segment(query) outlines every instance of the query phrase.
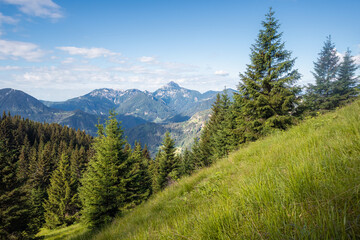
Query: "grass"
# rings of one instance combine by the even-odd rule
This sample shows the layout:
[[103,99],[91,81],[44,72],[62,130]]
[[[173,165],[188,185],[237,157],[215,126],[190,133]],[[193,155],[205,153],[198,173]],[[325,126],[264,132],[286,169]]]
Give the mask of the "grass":
[[230,239],[360,239],[360,100],[346,107],[315,119],[309,119],[285,132],[278,132],[262,140],[246,145],[226,158],[219,161],[211,167],[202,170],[191,176],[182,179],[162,192],[154,196],[147,202],[124,216],[119,218],[96,234],[78,235],[71,239]]
[[38,234],[35,236],[40,239],[45,238],[43,239],[52,240],[69,239],[72,237],[79,235],[82,235],[83,238],[88,231],[87,228],[83,225],[78,223],[65,228],[63,228],[51,230],[44,228],[42,228]]

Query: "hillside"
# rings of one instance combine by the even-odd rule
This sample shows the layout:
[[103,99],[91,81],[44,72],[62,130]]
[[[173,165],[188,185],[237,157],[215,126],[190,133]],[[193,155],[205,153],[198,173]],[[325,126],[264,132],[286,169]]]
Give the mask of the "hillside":
[[[110,225],[94,236],[93,239],[354,239],[360,237],[359,215],[360,211],[360,100],[351,105],[332,113],[313,119],[309,119],[285,132],[277,132],[266,138],[244,146],[227,158],[220,160],[210,168],[201,170],[192,176],[182,179],[162,192],[153,196],[149,201],[122,217],[117,219]],[[76,239],[90,239],[89,233],[75,238]]]

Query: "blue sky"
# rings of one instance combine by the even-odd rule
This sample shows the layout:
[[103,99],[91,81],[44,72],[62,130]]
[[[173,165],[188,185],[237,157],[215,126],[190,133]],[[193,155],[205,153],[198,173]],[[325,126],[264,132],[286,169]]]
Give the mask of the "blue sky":
[[274,9],[280,22],[286,49],[292,51],[292,56],[297,58],[295,66],[303,76],[297,84],[304,85],[313,82],[311,71],[326,38],[330,33],[340,56],[349,47],[360,65],[360,32],[359,21],[360,0],[354,0],[235,0],[110,0],[73,1],[44,0],[0,0],[0,88],[8,87],[22,90],[38,98],[46,100],[63,100],[85,94],[94,89],[103,87],[121,89],[135,88],[152,91],[173,80],[184,87],[201,91],[212,90],[220,90],[226,87],[235,89],[239,81],[239,72],[243,72],[249,62],[250,47],[255,41],[263,19],[270,6]]

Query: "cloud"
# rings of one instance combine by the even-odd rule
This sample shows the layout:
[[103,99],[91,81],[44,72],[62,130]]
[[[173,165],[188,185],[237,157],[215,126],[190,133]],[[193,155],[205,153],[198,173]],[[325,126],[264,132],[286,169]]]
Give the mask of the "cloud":
[[12,66],[8,65],[6,66],[0,66],[0,71],[7,71],[18,70],[22,68],[18,66]]
[[154,62],[155,60],[155,58],[153,57],[143,56],[139,58],[139,61],[145,63]]
[[5,59],[12,59],[16,60],[20,58],[24,59],[28,61],[37,61],[41,59],[45,54],[45,52],[39,48],[40,47],[35,44],[26,42],[1,40],[0,38],[0,59],[4,60]]
[[74,62],[76,60],[74,58],[70,57],[68,58],[67,58],[60,63],[65,64],[69,64]]
[[219,71],[215,71],[214,74],[216,75],[226,77],[224,76],[229,76],[229,73],[222,70],[217,70]]
[[116,53],[104,48],[81,48],[69,46],[65,46],[67,47],[57,47],[57,49],[64,51],[71,55],[80,55],[85,57],[86,58],[92,59],[102,57],[109,57],[113,56],[120,55],[120,53]]
[[0,11],[0,25],[4,24],[2,23],[11,24],[15,24],[19,21],[18,20],[12,17],[3,15]]
[[63,17],[63,15],[61,11],[61,7],[55,3],[51,0],[2,0],[2,2],[13,5],[16,5],[22,13],[32,16],[47,18],[58,19],[62,17]]
[[354,55],[355,63],[359,65],[360,65],[360,55],[356,55],[355,57]]

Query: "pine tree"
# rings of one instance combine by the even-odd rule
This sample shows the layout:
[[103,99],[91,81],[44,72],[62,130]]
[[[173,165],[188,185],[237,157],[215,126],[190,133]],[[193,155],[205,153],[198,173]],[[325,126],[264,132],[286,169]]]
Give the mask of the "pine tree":
[[344,102],[350,101],[356,97],[359,93],[360,88],[359,82],[359,78],[355,74],[358,67],[355,62],[351,54],[351,51],[348,49],[344,56],[343,61],[340,65],[338,71],[337,79],[334,83],[334,92],[333,92],[335,100],[335,106],[337,106]]
[[26,193],[23,188],[21,182],[17,179],[16,172],[17,173],[15,152],[10,149],[8,145],[4,143],[3,138],[0,141],[0,239],[18,239],[23,238],[27,231],[27,226],[29,222],[29,207],[26,201]]
[[186,148],[181,157],[181,164],[180,169],[181,175],[189,175],[195,170],[195,166],[193,161],[193,157],[190,151]]
[[51,177],[50,181],[50,185],[47,190],[48,196],[44,203],[46,225],[50,228],[54,228],[63,225],[68,225],[74,222],[75,218],[76,210],[75,212],[76,207],[75,204],[77,196],[76,192],[71,191],[73,190],[72,186],[74,183],[74,179],[71,178],[70,163],[67,155],[63,153],[60,160],[58,168],[54,171]]
[[274,128],[282,129],[286,129],[288,125],[292,124],[294,119],[292,115],[298,100],[297,95],[301,89],[293,84],[301,77],[298,71],[293,69],[295,63],[295,59],[291,59],[291,52],[285,49],[285,44],[281,41],[282,33],[279,33],[280,26],[274,15],[274,13],[271,8],[266,16],[266,20],[262,22],[263,29],[260,30],[258,37],[254,45],[252,45],[250,58],[251,62],[247,67],[246,73],[240,74],[240,82],[238,88],[239,94],[234,96],[237,105],[241,109],[237,121],[239,125],[239,129],[245,140],[254,140],[270,131]]
[[333,93],[334,87],[334,83],[336,80],[339,67],[339,58],[336,53],[335,45],[331,40],[331,36],[328,36],[320,53],[316,63],[314,61],[314,72],[312,73],[315,79],[315,85],[309,84],[306,93],[305,98],[306,104],[309,109],[313,111],[322,109],[327,110],[333,109],[336,105],[336,100]]
[[230,99],[227,93],[226,88],[224,92],[221,96],[220,104],[219,109],[217,116],[217,125],[212,137],[213,149],[212,151],[214,159],[220,158],[227,155],[232,148],[232,141],[231,143],[232,135],[232,130],[233,126],[231,123],[234,121],[231,117],[231,108],[230,110],[231,104]]
[[158,174],[157,179],[158,189],[163,189],[167,186],[178,177],[179,160],[175,153],[176,150],[174,141],[171,137],[169,132],[166,132],[161,148],[161,150],[158,159],[157,158],[158,164]]
[[135,146],[133,150],[129,155],[128,160],[130,167],[126,177],[128,180],[126,187],[126,198],[125,200],[126,204],[125,208],[131,208],[139,204],[145,200],[150,196],[151,192],[151,176],[150,176],[148,160],[144,157],[140,143],[135,142]]
[[90,159],[87,170],[82,180],[82,185],[79,192],[83,207],[82,213],[85,221],[93,228],[98,227],[110,221],[120,212],[124,205],[127,180],[125,177],[127,173],[129,165],[127,161],[127,157],[123,149],[125,142],[120,124],[116,119],[115,113],[111,111],[105,126],[98,124],[98,137],[94,139],[93,147],[95,151],[94,157]]

